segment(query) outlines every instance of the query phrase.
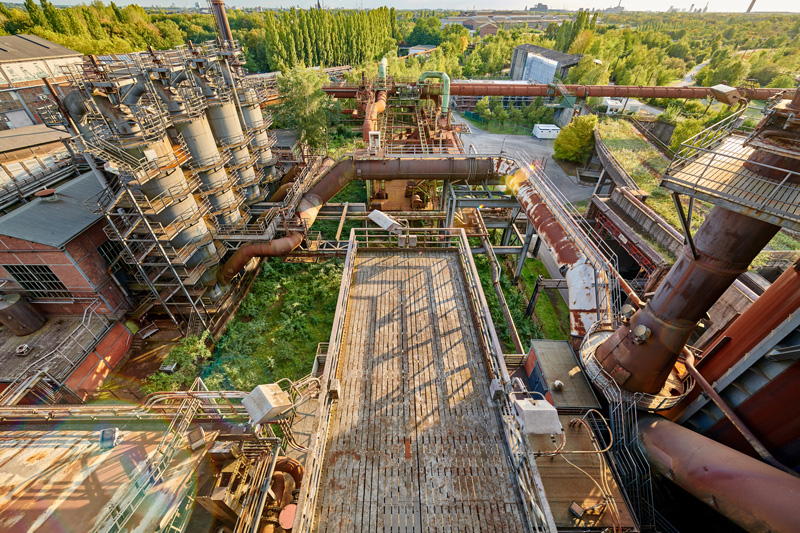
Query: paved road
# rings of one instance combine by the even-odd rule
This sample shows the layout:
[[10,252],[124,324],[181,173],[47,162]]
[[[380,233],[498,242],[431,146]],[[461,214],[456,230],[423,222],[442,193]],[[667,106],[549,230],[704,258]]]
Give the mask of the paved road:
[[[537,158],[545,157],[547,160],[545,172],[569,201],[574,202],[590,199],[593,190],[593,186],[578,185],[576,177],[567,175],[552,158],[553,152],[553,140],[539,140],[529,135],[491,134],[470,124],[473,134],[462,134],[462,140],[466,150],[472,144],[479,153],[499,153],[501,148],[510,154],[524,151],[532,157]],[[463,121],[460,117],[454,114],[454,120]]]
[[681,87],[686,87],[694,84],[696,75],[699,71],[701,69],[709,63],[709,60],[698,64],[693,68],[680,80],[674,84],[674,86]]

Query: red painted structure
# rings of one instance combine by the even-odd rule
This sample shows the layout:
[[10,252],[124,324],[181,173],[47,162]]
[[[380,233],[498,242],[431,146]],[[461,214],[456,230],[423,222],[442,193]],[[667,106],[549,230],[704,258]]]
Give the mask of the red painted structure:
[[65,385],[82,400],[86,400],[89,395],[100,388],[105,380],[114,370],[118,368],[125,357],[131,344],[132,336],[126,326],[121,323],[116,323],[96,347],[72,373],[65,381]]
[[[789,268],[738,318],[713,341],[700,357],[697,368],[707,381],[713,384],[742,358],[800,308],[800,263]],[[797,385],[800,381],[800,362],[796,362],[734,409],[747,426],[777,458],[792,468],[800,467],[800,407],[797,401]],[[745,453],[755,455],[752,448],[727,419],[723,418],[707,431],[706,435]],[[696,388],[681,403],[666,413],[668,419],[677,420],[700,393]]]

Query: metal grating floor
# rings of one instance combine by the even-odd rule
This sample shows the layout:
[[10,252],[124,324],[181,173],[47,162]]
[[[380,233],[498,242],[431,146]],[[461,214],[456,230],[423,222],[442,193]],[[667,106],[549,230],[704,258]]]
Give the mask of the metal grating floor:
[[742,166],[754,149],[743,145],[745,137],[735,134],[727,137],[712,151],[698,150],[693,154],[692,149],[685,149],[692,157],[677,156],[662,179],[661,186],[674,191],[708,201],[734,211],[789,228],[800,231],[800,185],[767,179]]
[[488,399],[489,381],[469,307],[468,296],[456,253],[417,250],[400,252],[358,252],[349,298],[348,316],[337,375],[341,383],[340,399],[333,415],[318,503],[316,526],[318,531],[427,531],[492,532],[525,530],[522,503],[517,492],[497,412]]

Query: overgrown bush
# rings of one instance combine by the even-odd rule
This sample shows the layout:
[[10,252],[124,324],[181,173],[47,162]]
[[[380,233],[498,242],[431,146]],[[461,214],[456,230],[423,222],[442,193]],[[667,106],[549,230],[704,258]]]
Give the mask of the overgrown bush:
[[307,375],[311,370],[318,343],[329,339],[342,273],[342,260],[332,260],[318,264],[283,263],[280,259],[264,260],[261,273],[243,302],[237,317],[229,323],[226,333],[218,342],[213,359],[203,373],[203,377],[209,388],[248,390],[259,384],[270,383],[285,377],[296,379]]
[[580,163],[585,161],[591,153],[593,146],[593,131],[597,122],[597,117],[593,115],[588,115],[575,118],[568,126],[561,130],[554,143],[555,158],[556,157],[562,160]]
[[211,357],[211,353],[205,344],[209,333],[204,332],[201,338],[193,335],[185,338],[170,351],[163,364],[167,365],[176,363],[177,367],[174,373],[170,374],[159,371],[147,377],[142,385],[141,390],[146,394],[161,391],[171,391],[186,390],[200,374],[203,363]]

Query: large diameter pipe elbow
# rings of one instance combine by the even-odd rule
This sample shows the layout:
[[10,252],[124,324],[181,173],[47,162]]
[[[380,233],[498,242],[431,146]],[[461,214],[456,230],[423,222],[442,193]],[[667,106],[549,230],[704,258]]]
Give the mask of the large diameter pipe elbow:
[[648,461],[655,470],[741,527],[752,532],[800,532],[800,479],[674,423],[659,416],[649,415],[640,415],[638,426],[641,447]]
[[[651,300],[633,315],[629,324],[619,327],[596,351],[597,360],[621,387],[631,392],[659,393],[697,323],[751,262],[777,232],[780,227],[716,206],[694,236],[696,257],[691,247],[687,245]],[[646,333],[644,338],[632,334],[637,328]]]
[[285,237],[265,242],[252,243],[240,247],[219,271],[218,278],[222,285],[228,285],[238,272],[254,257],[279,257],[284,256],[290,253],[302,243],[303,235],[299,232],[290,232]]

